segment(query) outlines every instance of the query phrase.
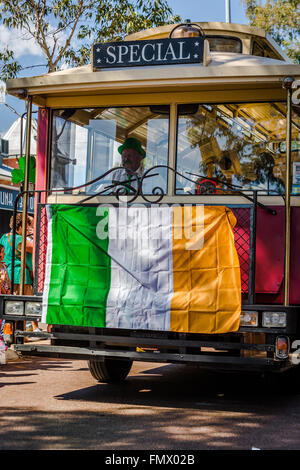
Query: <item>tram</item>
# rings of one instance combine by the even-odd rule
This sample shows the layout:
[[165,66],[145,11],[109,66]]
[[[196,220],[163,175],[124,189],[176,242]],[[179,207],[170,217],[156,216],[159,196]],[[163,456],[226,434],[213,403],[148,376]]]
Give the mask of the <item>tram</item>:
[[[8,80],[8,93],[28,101],[27,142],[30,142],[30,118],[33,104],[38,106],[38,138],[35,189],[29,188],[27,171],[22,192],[24,224],[29,195],[35,194],[34,295],[25,296],[26,239],[23,235],[20,291],[16,294],[1,296],[0,315],[7,321],[15,321],[14,349],[28,355],[86,359],[94,379],[105,382],[125,380],[133,361],[195,364],[208,369],[281,372],[299,364],[298,347],[300,343],[300,148],[299,65],[292,64],[274,41],[263,30],[243,25],[224,23],[189,22],[158,27],[127,36],[124,41],[93,45],[91,64],[35,77]],[[37,320],[49,324],[48,332],[36,333],[24,332],[24,320]],[[47,338],[49,342],[24,343],[24,336]],[[30,154],[29,143],[26,149],[27,166]]]

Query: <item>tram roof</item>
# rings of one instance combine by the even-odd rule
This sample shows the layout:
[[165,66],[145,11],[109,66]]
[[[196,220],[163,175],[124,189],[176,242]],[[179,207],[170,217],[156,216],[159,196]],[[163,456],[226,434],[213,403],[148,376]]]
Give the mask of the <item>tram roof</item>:
[[[218,22],[194,22],[192,24],[200,26],[206,35],[222,35],[232,37],[236,37],[244,41],[249,53],[249,38],[256,38],[262,41],[265,46],[269,46],[278,58],[288,61],[290,60],[281,48],[265,30],[251,26],[242,24]],[[170,33],[178,24],[171,24],[145,30],[129,35],[125,38],[125,41],[157,39],[168,37]]]
[[[43,106],[56,107],[56,100],[58,96],[73,97],[82,95],[91,96],[108,94],[147,93],[154,93],[181,92],[203,90],[221,90],[225,88],[245,89],[250,88],[277,88],[277,99],[281,92],[283,97],[282,81],[285,76],[292,76],[296,79],[300,77],[300,65],[292,64],[272,39],[263,30],[244,25],[221,23],[198,23],[204,30],[206,35],[222,35],[239,38],[244,42],[243,53],[225,52],[210,52],[208,56],[207,65],[198,64],[143,66],[123,68],[105,69],[94,71],[92,64],[80,67],[67,69],[38,76],[13,79],[7,81],[7,90],[11,94],[19,97],[21,89],[26,89],[28,94],[33,96],[33,103]],[[125,40],[159,39],[168,36],[170,32],[176,25],[168,25],[143,31],[126,37]],[[247,54],[244,51],[250,52],[250,43],[252,38],[262,38],[272,48],[277,59]]]

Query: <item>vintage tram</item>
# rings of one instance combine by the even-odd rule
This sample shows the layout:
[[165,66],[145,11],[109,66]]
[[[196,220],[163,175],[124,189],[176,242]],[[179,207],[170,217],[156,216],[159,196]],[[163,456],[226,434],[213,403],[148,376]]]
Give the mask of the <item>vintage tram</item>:
[[[300,227],[300,113],[298,94],[300,66],[291,63],[274,41],[263,31],[249,26],[224,23],[191,23],[187,21],[180,25],[169,25],[133,34],[121,42],[94,45],[91,64],[34,77],[9,80],[7,92],[28,101],[27,139],[30,143],[30,118],[33,103],[39,107],[38,143],[36,167],[35,212],[34,296],[23,296],[27,239],[23,236],[20,290],[18,295],[2,296],[0,316],[15,323],[15,349],[25,354],[88,359],[91,374],[99,381],[116,381],[126,378],[133,360],[198,364],[204,368],[262,371],[283,371],[298,364],[298,338],[300,344],[300,250],[298,239]],[[40,320],[52,326],[47,332],[30,335],[47,338],[48,342],[24,343],[23,321]],[[25,209],[31,190],[26,175],[22,195]],[[26,152],[28,166],[30,149],[28,144]]]

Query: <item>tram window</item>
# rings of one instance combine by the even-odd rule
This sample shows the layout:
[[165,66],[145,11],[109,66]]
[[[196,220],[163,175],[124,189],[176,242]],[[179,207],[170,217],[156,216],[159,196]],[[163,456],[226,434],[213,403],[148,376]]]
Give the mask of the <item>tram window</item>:
[[[193,194],[236,194],[242,191],[258,190],[260,194],[279,195],[284,193],[285,170],[285,153],[280,150],[286,137],[286,103],[231,103],[209,105],[199,104],[198,109],[194,114],[178,114],[177,137],[177,160],[176,193],[184,195]],[[293,112],[292,138],[299,141],[300,116]],[[300,192],[300,152],[297,152],[299,164],[294,166],[294,173],[299,172],[299,194]],[[217,182],[217,186],[208,183],[212,181]],[[294,185],[297,183],[294,175]],[[294,192],[298,189],[294,186]]]
[[[291,167],[292,173],[292,183],[291,194],[294,195],[300,195],[300,132],[298,135],[298,140],[293,140],[291,143],[291,153],[292,169]],[[284,156],[286,152],[286,142],[282,142],[280,145],[280,151]]]
[[211,52],[223,52],[242,53],[242,43],[240,39],[239,38],[235,38],[224,36],[219,36],[215,35],[217,36],[207,36],[208,41],[209,43],[209,47]]
[[262,42],[254,40],[256,41],[253,41],[252,51],[252,55],[257,56],[271,58],[279,60],[284,60],[276,54],[265,42],[265,41]]
[[[51,164],[50,185],[51,189],[59,189],[76,188],[72,192],[79,193],[110,195],[120,188],[119,181],[123,189],[130,173],[130,183],[132,192],[138,187],[132,172],[134,171],[140,176],[155,165],[168,165],[169,119],[169,105],[162,108],[149,107],[96,108],[56,110],[53,115],[51,154]],[[146,194],[152,194],[153,188],[158,187],[167,193],[167,168],[160,167],[149,172],[144,180],[142,190]],[[133,147],[141,153],[137,157],[137,163],[130,162],[130,156],[125,161],[121,156],[120,151]],[[93,181],[105,173],[109,174],[91,184],[84,186],[89,182]],[[136,165],[136,169],[129,165]],[[128,171],[123,167],[129,167]]]

